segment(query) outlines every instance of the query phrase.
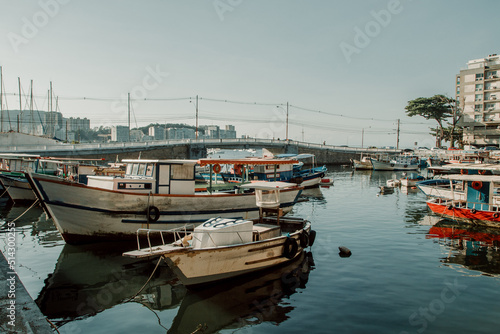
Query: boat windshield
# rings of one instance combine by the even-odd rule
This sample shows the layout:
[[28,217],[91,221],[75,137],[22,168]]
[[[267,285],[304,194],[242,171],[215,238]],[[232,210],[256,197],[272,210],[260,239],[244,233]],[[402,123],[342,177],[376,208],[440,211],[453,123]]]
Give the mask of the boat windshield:
[[147,177],[151,177],[153,176],[154,164],[150,163],[129,163],[131,164],[127,164],[126,175],[129,176]]

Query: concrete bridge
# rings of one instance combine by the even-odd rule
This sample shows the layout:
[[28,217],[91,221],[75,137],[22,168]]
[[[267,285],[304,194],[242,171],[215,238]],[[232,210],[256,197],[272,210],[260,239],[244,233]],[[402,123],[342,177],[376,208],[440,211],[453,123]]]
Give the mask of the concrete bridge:
[[4,153],[19,153],[38,154],[43,156],[62,157],[103,158],[107,161],[112,162],[123,159],[131,159],[140,157],[146,159],[197,159],[206,157],[208,148],[235,149],[256,149],[265,148],[275,154],[286,153],[310,153],[315,155],[318,164],[349,164],[352,158],[358,159],[361,154],[369,153],[373,154],[382,153],[399,153],[401,150],[389,149],[372,149],[316,144],[306,142],[251,138],[244,138],[240,139],[198,139],[172,140],[141,142],[105,143],[63,144],[29,145],[2,145],[0,151]]

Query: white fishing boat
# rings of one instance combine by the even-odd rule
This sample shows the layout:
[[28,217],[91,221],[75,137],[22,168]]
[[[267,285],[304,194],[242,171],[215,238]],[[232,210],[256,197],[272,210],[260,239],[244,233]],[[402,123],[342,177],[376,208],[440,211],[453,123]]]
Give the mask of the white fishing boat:
[[[88,176],[88,185],[69,181],[57,177],[33,173],[28,174],[28,178],[42,204],[53,219],[56,226],[66,242],[71,243],[116,239],[134,239],[138,228],[172,229],[187,224],[199,224],[212,217],[252,219],[258,217],[259,209],[256,205],[253,193],[236,189],[229,192],[195,193],[195,170],[196,160],[124,160],[127,165],[126,176]],[[296,202],[303,188],[293,184],[287,184],[287,188],[281,189],[280,196],[284,213],[288,212]]]
[[415,187],[418,181],[419,182],[425,180],[425,178],[417,173],[409,173],[409,174],[400,179],[401,186],[406,187]]
[[426,196],[436,198],[452,199],[453,198],[457,200],[465,200],[465,194],[462,182],[454,181],[450,182],[450,180],[446,179],[431,179],[429,180],[420,181],[416,183],[416,187],[426,195]]
[[[301,254],[303,250],[314,242],[315,231],[311,231],[311,223],[303,219],[279,216],[269,217],[264,216],[265,211],[274,210],[279,214],[280,206],[280,191],[286,190],[286,185],[273,184],[265,182],[243,185],[242,187],[255,189],[256,204],[260,210],[259,218],[254,220],[213,218],[195,228],[192,234],[187,234],[188,227],[167,231],[150,230],[137,230],[138,249],[124,253],[126,257],[143,258],[161,256],[166,261],[186,287],[210,283],[234,277],[286,263],[294,259]],[[141,233],[147,237],[147,247],[141,248]],[[151,240],[155,237],[162,240],[161,244],[153,246]],[[175,241],[171,243],[163,242],[170,237],[174,236]]]
[[401,155],[399,156],[393,157],[387,160],[377,160],[372,158],[371,161],[374,170],[397,171],[404,171],[417,170],[419,167],[419,161],[418,157],[414,156]]

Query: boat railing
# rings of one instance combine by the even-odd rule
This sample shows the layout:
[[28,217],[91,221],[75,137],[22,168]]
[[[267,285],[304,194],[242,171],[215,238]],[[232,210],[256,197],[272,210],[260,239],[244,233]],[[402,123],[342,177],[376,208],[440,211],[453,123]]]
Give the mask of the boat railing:
[[[175,243],[180,240],[194,230],[194,224],[188,224],[181,227],[176,228],[167,230],[162,230],[139,228],[136,233],[138,250],[142,249],[141,248],[141,236],[145,236],[147,240],[148,247],[152,253],[154,247],[162,246],[166,245],[165,239],[171,240],[172,235]],[[161,240],[161,245],[153,245],[151,238],[156,238]]]

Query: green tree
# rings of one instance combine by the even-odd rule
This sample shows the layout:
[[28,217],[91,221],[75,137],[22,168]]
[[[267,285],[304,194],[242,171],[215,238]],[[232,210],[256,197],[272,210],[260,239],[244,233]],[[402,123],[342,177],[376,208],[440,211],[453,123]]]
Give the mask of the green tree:
[[[420,116],[428,120],[434,120],[437,122],[438,126],[432,134],[436,136],[436,146],[441,146],[442,140],[448,140],[453,147],[454,138],[453,134],[457,125],[459,117],[459,110],[456,101],[443,95],[435,95],[431,97],[420,97],[416,99],[408,101],[408,105],[405,107],[406,113],[409,117]],[[451,123],[447,123],[453,128],[449,131],[445,131],[445,123],[449,118],[453,119]]]

